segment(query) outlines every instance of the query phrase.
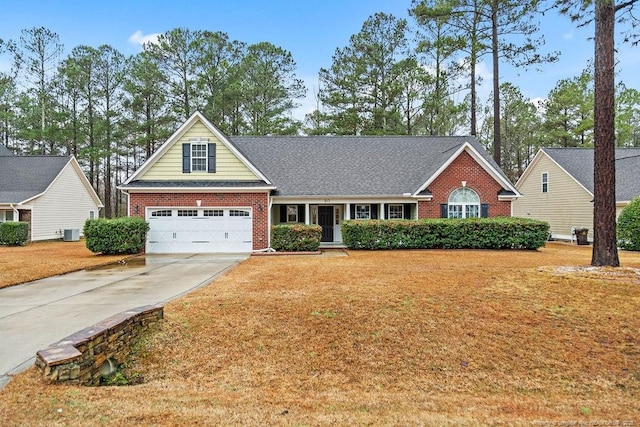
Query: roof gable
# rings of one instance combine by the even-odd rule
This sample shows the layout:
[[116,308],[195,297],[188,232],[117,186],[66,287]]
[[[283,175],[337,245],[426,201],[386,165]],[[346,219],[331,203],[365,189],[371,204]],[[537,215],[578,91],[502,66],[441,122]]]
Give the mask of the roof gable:
[[507,190],[519,194],[500,169],[492,163],[486,151],[471,137],[380,136],[273,136],[269,137],[232,137],[231,141],[264,172],[277,188],[277,196],[416,196],[436,177],[465,149]]
[[[536,158],[540,155],[546,155],[592,195],[594,194],[594,150],[587,148],[543,148],[538,153],[519,181],[520,182],[534,165]],[[616,168],[616,201],[621,202],[629,201],[640,194],[640,181],[637,174],[640,169],[640,148],[615,148]]]
[[93,199],[100,207],[102,204],[73,156],[0,156],[0,203],[11,204],[25,203],[38,197],[46,192],[60,175],[65,168],[72,167]]
[[[232,181],[266,181],[266,177],[233,145],[227,137],[197,111],[132,175],[124,182],[125,186],[135,181],[143,181],[156,182],[164,180],[169,181],[183,180],[188,181],[213,181],[217,180]],[[216,175],[207,174],[182,174],[181,151],[182,144],[195,139],[204,140],[211,143],[216,143]]]
[[[446,159],[436,172],[431,175],[419,189],[414,193],[416,195],[426,190],[429,185],[439,176],[464,152],[468,153],[487,173],[507,191],[513,193],[513,197],[517,197],[521,195],[509,180],[504,173],[488,155],[484,149],[474,140],[470,140],[461,145],[451,156]],[[477,144],[475,147],[474,142]]]

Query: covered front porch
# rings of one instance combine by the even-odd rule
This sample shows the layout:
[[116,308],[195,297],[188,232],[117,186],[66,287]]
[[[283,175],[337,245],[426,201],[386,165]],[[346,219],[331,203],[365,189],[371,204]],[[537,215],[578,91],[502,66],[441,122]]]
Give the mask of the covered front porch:
[[358,219],[364,220],[373,219],[386,219],[393,220],[417,218],[417,201],[413,200],[409,202],[405,199],[396,200],[392,199],[383,201],[375,200],[351,200],[345,201],[327,199],[308,201],[298,199],[296,200],[283,200],[273,201],[271,209],[271,225],[293,224],[320,225],[322,229],[321,248],[342,247],[342,235],[341,224],[343,220]]

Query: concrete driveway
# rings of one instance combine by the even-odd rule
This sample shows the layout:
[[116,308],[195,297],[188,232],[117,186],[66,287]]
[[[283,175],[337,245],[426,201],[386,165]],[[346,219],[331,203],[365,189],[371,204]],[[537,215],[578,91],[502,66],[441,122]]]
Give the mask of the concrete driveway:
[[131,258],[123,263],[48,278],[16,286],[0,289],[0,389],[10,380],[11,376],[24,370],[33,365],[36,352],[82,329],[120,312],[143,305],[163,303],[209,283],[219,275],[248,257],[242,254],[188,254],[154,255],[149,254]]

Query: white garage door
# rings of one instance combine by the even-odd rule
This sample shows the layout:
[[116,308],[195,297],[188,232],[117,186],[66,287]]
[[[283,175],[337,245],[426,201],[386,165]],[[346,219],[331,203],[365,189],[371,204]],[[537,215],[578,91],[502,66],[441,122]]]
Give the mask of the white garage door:
[[147,219],[150,225],[146,249],[147,253],[239,253],[252,251],[252,221],[251,208],[155,208],[147,211]]

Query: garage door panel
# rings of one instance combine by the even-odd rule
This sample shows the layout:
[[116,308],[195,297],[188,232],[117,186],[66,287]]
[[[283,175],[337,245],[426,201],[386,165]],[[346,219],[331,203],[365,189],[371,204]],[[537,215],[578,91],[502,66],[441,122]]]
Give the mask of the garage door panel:
[[[202,216],[207,209],[164,208],[151,210],[147,213],[150,229],[147,240],[147,253],[187,253],[248,252],[252,251],[252,217],[248,208],[230,208],[222,209],[216,208],[216,216]],[[177,215],[180,210],[181,216]]]

